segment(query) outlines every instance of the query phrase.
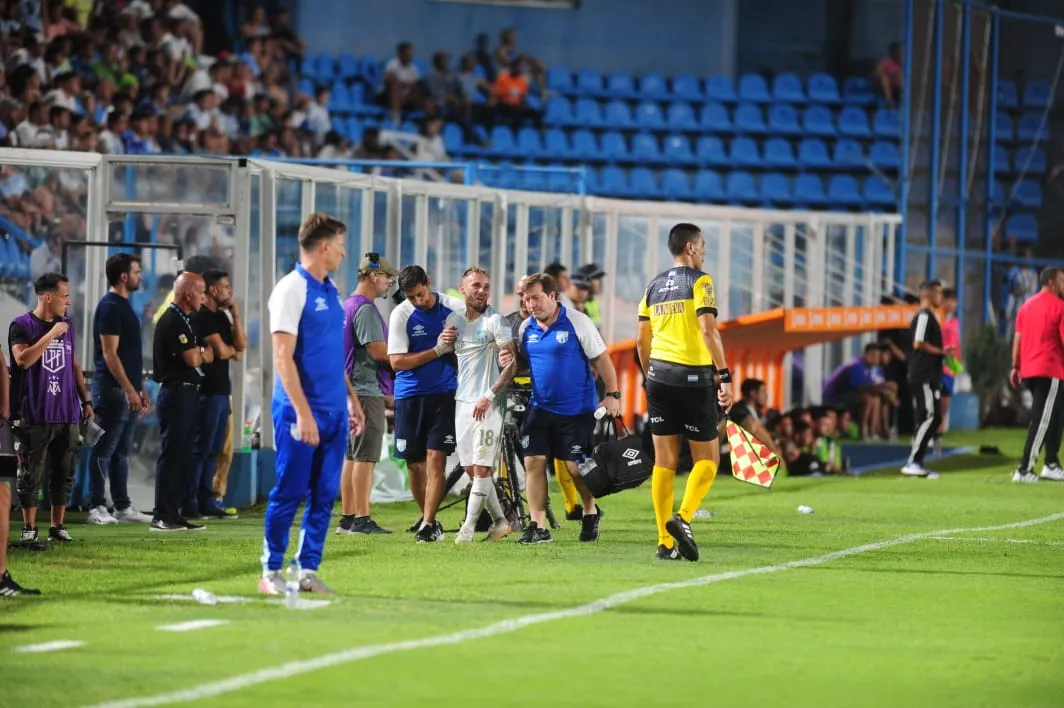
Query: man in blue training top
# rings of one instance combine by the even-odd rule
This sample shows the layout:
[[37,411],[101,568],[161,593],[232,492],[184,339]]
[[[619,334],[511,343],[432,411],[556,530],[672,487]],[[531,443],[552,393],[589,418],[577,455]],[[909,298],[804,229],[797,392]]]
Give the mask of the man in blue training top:
[[293,518],[301,502],[306,504],[296,555],[300,568],[300,589],[305,592],[332,593],[317,576],[333,504],[338,493],[349,428],[359,435],[365,419],[357,395],[346,376],[343,341],[344,312],[339,292],[328,274],[337,270],[346,253],[344,239],[347,227],[335,218],[319,213],[310,215],[299,231],[300,263],[276,284],[268,303],[276,377],[272,404],[277,478],[266,512],[262,578],[259,585],[261,593],[284,594],[286,585],[281,573]]
[[[620,396],[616,372],[601,336],[587,315],[559,304],[555,282],[549,275],[537,274],[526,278],[524,290],[525,303],[531,315],[520,327],[519,345],[528,360],[532,383],[531,406],[524,425],[523,445],[531,523],[519,543],[535,544],[553,541],[545,523],[547,490],[546,461],[548,456],[564,461],[582,498],[582,526],[580,541],[589,542],[599,539],[599,511],[576,466],[591,455],[595,422],[594,413],[599,404],[595,384],[595,372],[605,382],[605,398],[601,404],[613,418],[620,414]],[[509,364],[508,357],[500,355],[500,364]]]
[[446,457],[455,451],[455,393],[457,386],[457,360],[453,353],[457,334],[454,324],[457,314],[464,314],[464,302],[433,291],[425,270],[414,264],[402,269],[398,277],[398,287],[406,299],[391,312],[388,333],[388,352],[392,368],[396,373],[394,392],[395,445],[398,456],[407,462],[412,493],[422,511],[422,519],[416,530],[418,543],[442,541],[444,537],[442,525],[434,518],[445,492]]

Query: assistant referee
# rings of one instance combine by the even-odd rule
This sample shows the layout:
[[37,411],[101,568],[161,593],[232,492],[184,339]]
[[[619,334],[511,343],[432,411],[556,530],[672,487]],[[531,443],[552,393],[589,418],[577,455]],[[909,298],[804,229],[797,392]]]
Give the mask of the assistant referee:
[[[718,404],[726,411],[731,405],[731,378],[725,362],[723,344],[715,321],[718,313],[712,277],[701,271],[706,251],[705,240],[698,226],[682,222],[671,229],[667,243],[675,265],[652,280],[640,304],[637,349],[646,380],[646,390],[655,457],[652,481],[652,493],[658,530],[657,557],[662,560],[699,559],[698,549],[690,527],[691,519],[713,483],[719,463]],[[682,434],[689,442],[693,464],[679,512],[674,515],[674,483]]]

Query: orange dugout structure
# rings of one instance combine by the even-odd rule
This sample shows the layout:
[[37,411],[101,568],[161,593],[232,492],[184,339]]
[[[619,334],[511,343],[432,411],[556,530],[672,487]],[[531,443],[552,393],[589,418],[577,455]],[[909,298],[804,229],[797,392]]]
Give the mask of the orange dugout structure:
[[[769,389],[770,406],[781,407],[785,400],[785,360],[788,353],[808,347],[881,330],[906,328],[917,311],[917,306],[891,306],[776,309],[752,314],[722,323],[720,328],[736,395],[742,380],[756,378],[765,381]],[[626,423],[630,426],[647,411],[642,373],[636,360],[634,339],[613,345],[609,350],[618,373],[620,386],[624,396],[623,407]]]

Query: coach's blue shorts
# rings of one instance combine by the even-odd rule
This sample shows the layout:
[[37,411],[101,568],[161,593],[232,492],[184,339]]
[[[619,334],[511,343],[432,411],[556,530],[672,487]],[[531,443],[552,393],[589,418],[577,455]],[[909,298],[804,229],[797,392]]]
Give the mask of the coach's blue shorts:
[[942,396],[947,396],[952,397],[954,391],[955,377],[944,374],[942,378],[941,393]]

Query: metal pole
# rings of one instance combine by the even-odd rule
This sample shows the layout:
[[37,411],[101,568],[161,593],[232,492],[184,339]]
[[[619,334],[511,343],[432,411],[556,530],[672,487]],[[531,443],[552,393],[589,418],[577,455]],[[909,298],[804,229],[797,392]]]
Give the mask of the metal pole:
[[912,91],[907,89],[913,86],[912,80],[915,0],[906,0],[904,12],[903,80],[907,90],[902,91],[902,141],[900,175],[900,201],[899,210],[904,236],[897,241],[897,259],[894,265],[893,277],[899,295],[903,294],[906,276],[906,239],[908,228],[909,198],[911,183],[911,166],[910,162],[912,133]]
[[[956,290],[958,314],[963,316],[965,296],[965,251],[967,243],[967,213],[969,205],[967,184],[968,180],[969,134],[970,113],[969,109],[970,91],[971,9],[969,3],[964,3],[962,11],[961,60],[962,69],[960,125],[959,134],[960,146],[960,159],[959,163],[956,226],[957,233],[955,244],[959,251],[957,262]],[[993,163],[989,162],[988,179],[993,179]]]
[[984,213],[985,231],[984,251],[983,322],[991,322],[992,272],[992,255],[994,235],[994,210],[993,199],[995,179],[993,170],[996,141],[997,125],[999,66],[1000,14],[997,8],[993,6],[990,10],[991,16],[991,41],[990,78],[988,116],[988,130]]
[[936,255],[935,251],[936,245],[939,208],[941,196],[938,189],[937,180],[939,173],[942,106],[942,74],[944,31],[944,0],[935,0],[934,34],[933,97],[930,155],[930,169],[929,188],[930,192],[929,209],[928,242],[930,249],[927,260],[926,278],[934,278],[937,272]]

